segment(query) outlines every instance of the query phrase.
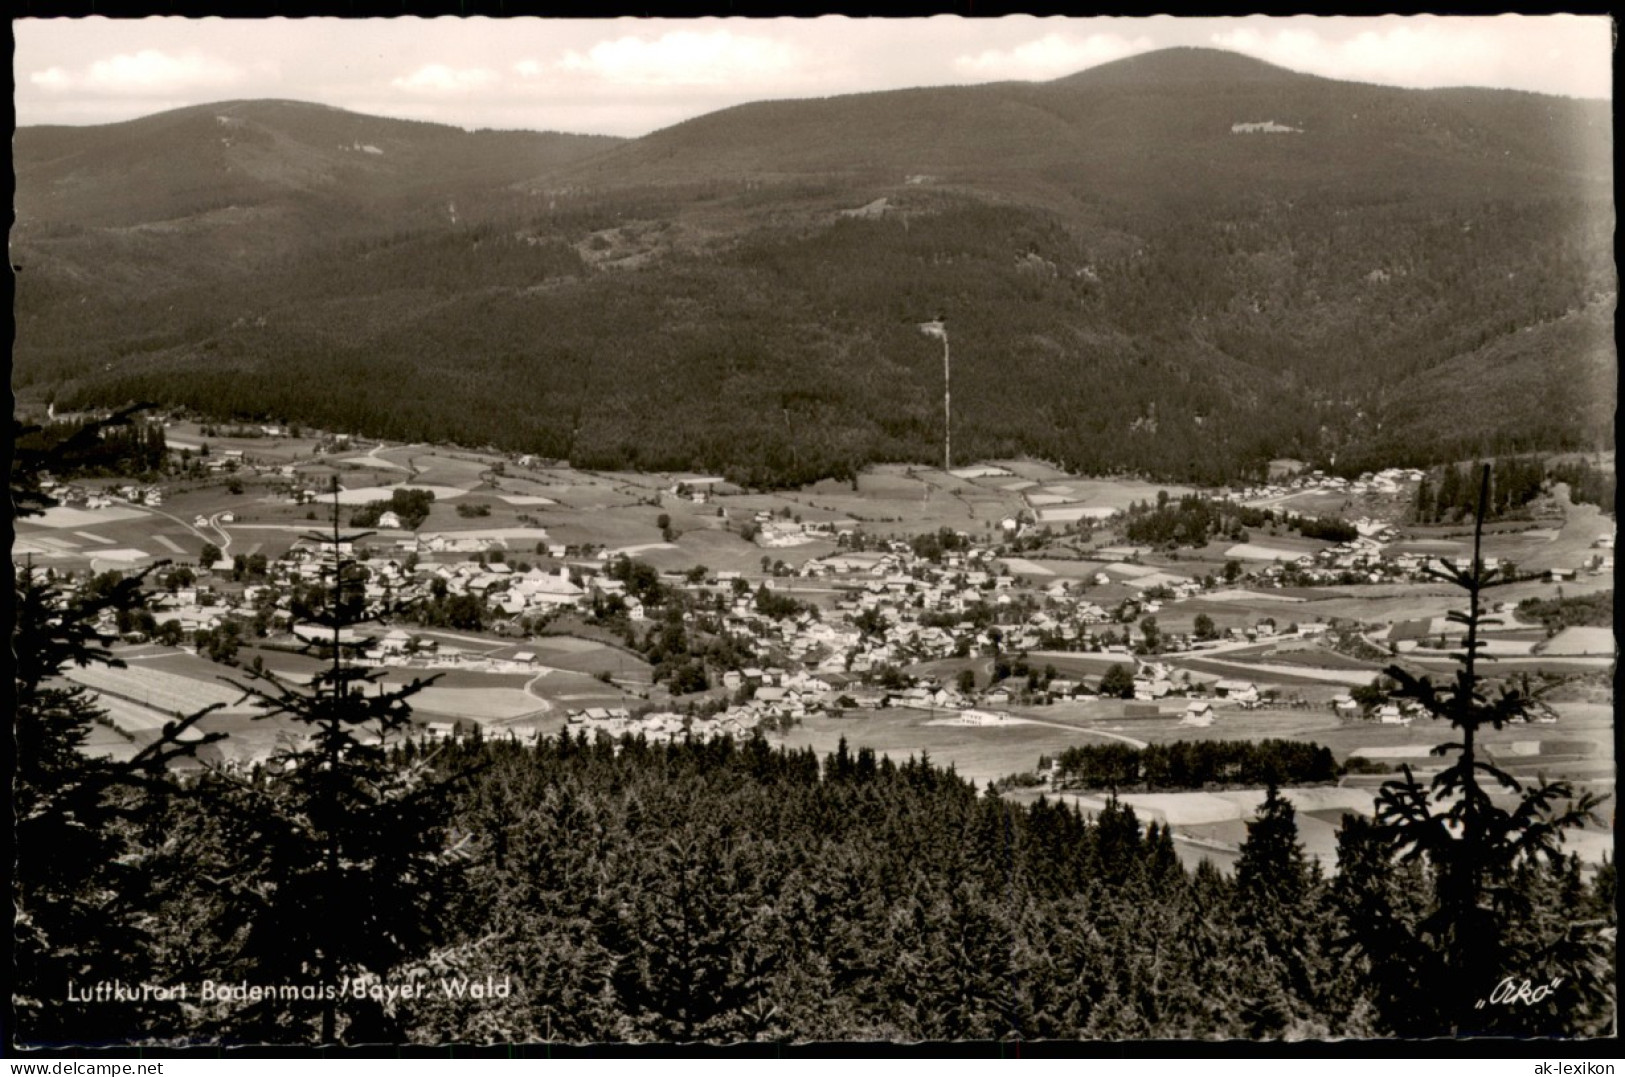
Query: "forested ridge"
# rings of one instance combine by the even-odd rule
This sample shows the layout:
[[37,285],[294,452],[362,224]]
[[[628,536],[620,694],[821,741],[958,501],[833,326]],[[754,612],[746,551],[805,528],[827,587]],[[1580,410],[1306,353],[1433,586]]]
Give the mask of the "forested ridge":
[[[762,486],[847,475],[871,461],[934,461],[942,440],[941,347],[914,327],[945,314],[954,358],[955,444],[962,459],[1032,454],[1080,471],[1211,482],[1251,476],[1282,454],[1342,471],[1611,444],[1614,385],[1611,175],[1595,103],[1486,91],[1405,91],[1309,78],[1206,50],[1170,50],[1055,81],[744,106],[603,149],[489,133],[482,144],[325,112],[323,123],[383,124],[382,154],[348,153],[317,182],[285,167],[274,184],[211,200],[202,176],[185,188],[204,201],[179,216],[173,192],[145,203],[123,191],[117,228],[70,199],[58,166],[23,129],[19,193],[16,389],[73,405],[153,398],[225,417],[295,420],[387,438],[498,445],[598,468],[701,469]],[[120,164],[158,117],[121,128],[120,155],[80,132],[70,179]],[[259,165],[290,138],[282,111],[239,102],[227,116],[260,138]],[[215,153],[216,120],[205,113],[161,130]],[[1263,109],[1298,133],[1248,136],[1230,129]],[[443,188],[407,181],[387,133]]]

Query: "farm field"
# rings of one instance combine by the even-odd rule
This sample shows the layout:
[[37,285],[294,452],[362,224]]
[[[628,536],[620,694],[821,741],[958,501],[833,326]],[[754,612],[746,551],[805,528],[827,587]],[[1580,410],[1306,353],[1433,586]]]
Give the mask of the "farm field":
[[1344,723],[1327,708],[1242,710],[1220,703],[1212,727],[1182,726],[1178,707],[1171,705],[1158,717],[1124,716],[1122,701],[1090,699],[1036,707],[1009,707],[1008,712],[1036,724],[1006,727],[928,727],[927,722],[946,713],[895,708],[857,712],[854,718],[811,718],[783,737],[783,742],[795,747],[810,745],[821,753],[833,750],[843,735],[851,747],[866,746],[899,760],[926,750],[938,762],[952,762],[961,774],[982,782],[1035,768],[1039,756],[1079,744],[1102,742],[1104,733],[1154,743],[1169,743],[1180,740],[1257,740],[1272,737],[1315,742],[1332,749],[1340,760],[1357,746],[1374,743],[1416,745],[1423,754],[1443,738],[1441,729]]
[[249,666],[258,657],[268,672],[303,683],[308,681],[311,675],[329,664],[311,655],[293,653],[245,644],[239,652],[239,663]]
[[147,649],[141,653],[125,656],[131,669],[144,668],[175,675],[221,684],[225,678],[242,681],[247,679],[244,671],[212,662],[205,658],[184,652],[147,644]]
[[[1247,835],[1246,822],[1265,798],[1265,791],[1256,791],[1255,799],[1241,818],[1175,827],[1176,847],[1188,868],[1205,857],[1222,869],[1230,870],[1239,856],[1239,850]],[[1336,834],[1346,809],[1312,814],[1299,810],[1297,815],[1298,839],[1307,856],[1318,862],[1323,871],[1330,873],[1336,866]],[[1200,840],[1204,845],[1177,841],[1181,835]],[[1283,792],[1290,799],[1310,790],[1288,790]],[[1206,842],[1229,848],[1206,848]]]
[[[533,686],[532,692],[554,705],[561,720],[565,711],[597,707],[630,707],[644,702],[640,697],[614,684],[607,684],[592,676],[581,673],[562,670],[551,674]],[[651,693],[651,702],[659,701]]]
[[559,656],[584,654],[604,649],[606,645],[596,640],[564,635],[549,635],[532,639],[520,646],[548,656],[550,662],[556,661]]
[[133,519],[138,519],[147,514],[141,509],[123,506],[118,506],[96,509],[77,508],[59,505],[47,509],[39,515],[27,518],[24,524],[29,529],[81,529]]
[[577,546],[592,545],[614,549],[629,546],[663,542],[662,535],[656,521],[662,510],[649,505],[633,505],[564,512],[554,509],[536,509],[531,512],[547,529],[554,543]]
[[[1568,674],[1600,673],[1608,670],[1615,664],[1611,656],[1541,656],[1524,659],[1514,655],[1497,658],[1492,656],[1482,668],[1487,675],[1502,677],[1526,673],[1531,674],[1549,673]],[[1435,657],[1419,651],[1413,651],[1403,656],[1406,664],[1415,666],[1435,677],[1452,674],[1459,666],[1446,656]]]
[[427,680],[432,676],[434,688],[446,691],[488,690],[494,692],[522,692],[527,683],[546,672],[505,674],[453,669],[449,670],[389,668],[381,672],[380,682],[392,688],[396,688],[416,680]]
[[1262,686],[1301,687],[1327,684],[1353,686],[1368,684],[1377,669],[1328,669],[1289,664],[1276,665],[1256,660],[1230,660],[1219,658],[1198,658],[1174,655],[1167,658],[1169,666],[1220,678],[1253,680]]
[[1125,702],[1091,699],[1058,703],[1043,708],[1014,708],[1013,712],[1063,725],[1120,733],[1150,743],[1169,743],[1179,740],[1255,740],[1274,737],[1326,743],[1322,733],[1339,728],[1341,723],[1329,708],[1264,708],[1248,711],[1220,701],[1215,707],[1215,722],[1209,727],[1182,726],[1183,701],[1166,701],[1156,718],[1124,714]]
[[[1588,761],[1612,764],[1614,759],[1613,714],[1608,704],[1568,702],[1555,704],[1558,720],[1554,723],[1525,723],[1481,732],[1479,740],[1492,754],[1514,758],[1514,746],[1531,743],[1560,742],[1570,755],[1583,754]],[[1362,754],[1380,747],[1388,759],[1396,749],[1413,750],[1423,758],[1433,746],[1450,739],[1450,729],[1442,723],[1420,718],[1410,726],[1384,725],[1373,722],[1341,722],[1327,712],[1328,724],[1308,737],[1330,748],[1341,761],[1359,749]],[[1578,744],[1590,745],[1582,754],[1574,751]],[[1213,728],[1218,728],[1226,719],[1221,715]],[[1562,776],[1562,771],[1554,767],[1552,776]]]
[[1543,646],[1542,654],[1554,656],[1581,655],[1603,655],[1612,656],[1616,650],[1616,640],[1612,629],[1595,627],[1570,627],[1560,632]]
[[118,696],[156,710],[174,715],[187,714],[216,703],[224,705],[225,709],[245,712],[253,709],[248,703],[242,702],[243,692],[221,682],[166,672],[143,665],[133,665],[123,669],[100,666],[75,667],[64,672],[66,678],[99,692]]
[[97,723],[92,725],[82,747],[85,754],[94,757],[111,759],[117,762],[126,762],[135,756],[141,749],[142,745],[119,731]]
[[821,756],[835,751],[841,738],[845,738],[851,751],[864,746],[899,763],[910,757],[928,756],[939,765],[952,765],[959,775],[982,785],[1014,773],[1032,771],[1040,755],[1057,752],[1075,744],[1097,741],[1081,728],[1075,731],[1036,724],[997,726],[935,726],[927,724],[954,712],[891,708],[850,712],[851,718],[812,716],[786,734],[771,739],[792,748],[812,747]]
[[1000,478],[966,480],[935,469],[911,469],[896,465],[882,465],[859,475],[856,491],[848,484],[825,481],[787,498],[793,512],[799,502],[862,523],[871,533],[908,535],[945,527],[982,535],[1006,516],[1012,516],[1025,505],[1019,494],[1000,487],[1011,480]]
[[[713,573],[723,571],[742,572],[756,572],[760,570],[760,560],[766,551],[731,532],[715,528],[682,531],[677,541],[678,551],[669,557],[651,560],[657,567],[679,569],[698,564],[704,565]],[[772,556],[798,565],[833,548],[833,543],[820,543],[771,551]]]
[[389,482],[418,487],[444,487],[466,492],[479,487],[486,482],[491,468],[503,458],[499,456],[488,456],[421,445],[407,445],[391,447],[376,447],[366,452],[339,457],[339,462],[365,468],[379,466],[398,472]]
[[[1409,727],[1343,722],[1327,711],[1228,711],[1221,708],[1214,726],[1196,730],[1168,718],[1096,722],[1097,728],[1130,732],[1140,739],[1163,743],[1181,739],[1259,739],[1267,735],[1314,742],[1330,748],[1341,761],[1354,753],[1395,765],[1411,761],[1423,777],[1439,764],[1428,752],[1451,735],[1442,724],[1420,720]],[[1556,724],[1526,724],[1483,733],[1481,742],[1490,756],[1520,776],[1566,777],[1603,796],[1614,794],[1612,709],[1606,703],[1561,703]],[[1124,800],[1136,806],[1143,818],[1154,817],[1173,820],[1177,838],[1195,839],[1179,843],[1179,853],[1188,868],[1206,857],[1225,869],[1233,865],[1252,807],[1263,800],[1263,790],[1162,794],[1125,794]],[[1300,842],[1329,869],[1335,862],[1335,833],[1343,812],[1368,805],[1383,775],[1346,779],[1341,788],[1295,789],[1288,792],[1298,809]],[[1603,805],[1603,823],[1569,836],[1567,846],[1590,864],[1613,852],[1610,804]],[[1094,794],[1061,794],[1086,810],[1098,810],[1104,801]],[[1056,718],[1061,706],[1031,712]],[[1029,800],[1037,793],[1025,790],[1012,796]]]
[[608,673],[615,681],[651,682],[650,666],[640,657],[607,645],[592,644],[589,649],[549,652],[538,650],[538,662],[557,670],[589,675]]
[[491,686],[462,688],[442,687],[437,682],[413,695],[408,701],[414,713],[442,715],[473,720],[481,724],[510,722],[521,717],[536,716],[550,712],[553,707],[547,701],[522,689]]
[[1041,670],[1046,666],[1053,665],[1062,677],[1070,678],[1085,677],[1094,678],[1103,675],[1116,665],[1132,668],[1134,660],[1132,656],[1117,654],[1041,651],[1029,652],[1029,664]]
[[131,736],[142,733],[155,733],[161,731],[166,723],[177,720],[172,716],[112,695],[98,694],[97,705],[106,711],[109,719],[120,732],[127,735],[121,739],[128,741]]
[[1313,648],[1269,650],[1259,652],[1237,651],[1228,652],[1226,657],[1228,661],[1246,664],[1255,662],[1269,665],[1299,667],[1311,669],[1367,672],[1374,675],[1385,668],[1384,664],[1363,661],[1323,648]]
[[1329,547],[1332,543],[1283,535],[1255,537],[1253,541],[1231,545],[1224,550],[1225,558],[1263,562],[1280,561],[1289,562],[1303,555],[1317,553]]
[[343,488],[336,493],[336,501],[343,506],[359,506],[374,501],[389,500],[397,489],[407,489],[425,491],[433,495],[437,502],[462,497],[467,491],[460,488],[438,485],[413,480],[403,482],[393,486],[364,486]]
[[94,510],[58,507],[49,510],[48,523],[42,525],[39,517],[17,520],[12,551],[14,560],[28,555],[43,563],[69,571],[90,567],[97,571],[113,569],[128,571],[162,559],[194,560],[206,539],[188,526],[147,509],[122,506]]
[[1094,575],[1105,570],[1107,562],[1098,561],[1035,557],[1034,558],[1006,559],[1013,571],[1020,572],[1025,571],[1016,567],[1017,562],[1030,567],[1027,571],[1034,575],[1053,576],[1060,580],[1092,579]]
[[1146,482],[1130,479],[1114,479],[1106,480],[1074,476],[1057,471],[1047,465],[1018,462],[995,461],[994,463],[1019,476],[1037,482],[1044,491],[1060,495],[1068,502],[1122,511],[1137,502],[1156,502],[1159,493],[1166,492],[1171,500],[1196,491],[1190,487]]

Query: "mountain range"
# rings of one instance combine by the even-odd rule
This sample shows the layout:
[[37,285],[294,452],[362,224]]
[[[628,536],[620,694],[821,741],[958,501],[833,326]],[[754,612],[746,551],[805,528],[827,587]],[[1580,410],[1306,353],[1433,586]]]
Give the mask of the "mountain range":
[[916,324],[945,315],[954,358],[954,439],[962,459],[1034,454],[1079,469],[1211,482],[1255,473],[1271,456],[1298,456],[1342,471],[1517,451],[1611,446],[1615,397],[1612,126],[1609,104],[1501,90],[1409,90],[1316,78],[1217,50],[1170,48],[1047,82],[918,89],[730,107],[633,140],[556,133],[469,131],[286,101],[224,102],[96,128],[35,127],[16,131],[14,388],[20,398],[78,405],[149,399],[218,415],[300,421],[392,438],[498,445],[592,467],[719,470],[759,486],[847,476],[870,461],[941,459],[941,350]]

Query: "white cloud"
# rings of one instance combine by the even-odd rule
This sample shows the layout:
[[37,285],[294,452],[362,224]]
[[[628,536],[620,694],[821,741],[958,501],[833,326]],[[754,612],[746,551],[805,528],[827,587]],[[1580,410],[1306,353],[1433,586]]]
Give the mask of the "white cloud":
[[782,80],[796,76],[797,53],[783,41],[721,29],[705,31],[674,31],[649,41],[634,35],[598,42],[583,53],[571,50],[554,66],[559,72],[588,74],[616,84],[652,86],[718,86],[741,80],[768,78]]
[[1607,98],[1611,95],[1612,24],[1606,16],[1182,18],[1080,19],[1016,16],[988,20],[941,16],[924,19],[458,19],[22,19],[14,21],[14,103],[19,124],[109,122],[166,108],[243,97],[290,97],[477,126],[501,125],[638,134],[698,114],[748,101],[1011,79],[1050,79],[1155,47],[1199,45],[1229,47],[1298,70],[1335,77],[1411,85],[1474,84]]
[[1401,24],[1377,30],[1366,30],[1344,40],[1329,40],[1316,31],[1296,28],[1267,32],[1248,27],[1212,35],[1217,45],[1298,70],[1335,77],[1370,81],[1415,83],[1419,76],[1440,84],[1454,83],[1481,71],[1497,51],[1497,43],[1470,28],[1458,28],[1446,34],[1433,27]]
[[484,68],[455,68],[442,64],[427,64],[409,75],[392,79],[390,84],[396,89],[415,94],[450,94],[476,92],[490,88],[499,80],[496,73]]
[[1130,39],[1114,33],[1100,33],[1080,36],[1051,33],[1042,37],[1004,50],[988,50],[972,56],[958,56],[953,61],[954,68],[963,76],[997,80],[1008,79],[1043,80],[1065,76],[1086,68],[1152,49],[1155,45],[1151,38],[1143,35]]
[[[1352,19],[1327,20],[1329,33],[1299,25],[1270,31],[1246,26],[1212,34],[1212,43],[1296,70],[1334,78],[1410,86],[1526,86],[1544,81],[1552,91],[1587,96],[1609,96],[1609,46],[1605,22],[1592,23],[1567,17],[1503,17],[1481,20],[1414,18],[1384,20],[1383,24],[1346,35]],[[1563,44],[1537,52],[1527,46],[1537,33]]]
[[174,55],[155,49],[145,49],[135,53],[121,54],[95,61],[77,73],[56,65],[31,74],[28,79],[32,85],[51,92],[78,91],[119,95],[147,95],[227,88],[241,81],[245,74],[243,69],[221,60],[196,52]]
[[46,90],[61,91],[73,88],[75,79],[60,67],[54,66],[43,71],[32,73],[29,77],[31,83]]

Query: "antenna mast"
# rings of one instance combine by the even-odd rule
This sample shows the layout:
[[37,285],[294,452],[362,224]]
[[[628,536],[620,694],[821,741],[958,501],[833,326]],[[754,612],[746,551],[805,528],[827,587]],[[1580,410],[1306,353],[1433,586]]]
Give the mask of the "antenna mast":
[[944,347],[944,406],[945,420],[944,443],[944,472],[951,471],[951,402],[950,379],[950,359],[949,342],[947,334],[944,329],[942,336]]
[[951,470],[951,385],[950,346],[944,318],[939,315],[934,321],[919,324],[918,328],[926,335],[941,339],[944,345],[944,416],[945,420],[944,439],[944,472]]

